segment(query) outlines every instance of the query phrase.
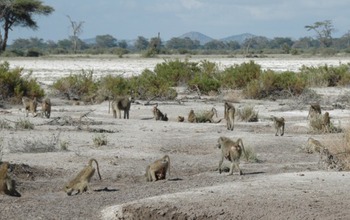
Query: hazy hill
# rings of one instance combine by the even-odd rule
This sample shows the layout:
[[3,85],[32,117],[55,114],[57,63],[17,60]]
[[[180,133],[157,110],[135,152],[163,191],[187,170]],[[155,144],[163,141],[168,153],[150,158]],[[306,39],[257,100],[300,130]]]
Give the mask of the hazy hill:
[[244,34],[234,35],[220,39],[220,41],[228,42],[231,41],[236,41],[241,44],[247,39],[255,36],[255,35],[248,33],[242,33]]
[[213,40],[214,40],[214,39],[199,32],[189,32],[184,34],[180,36],[179,37],[179,38],[183,38],[188,37],[192,40],[197,40],[199,41],[201,45],[203,45]]

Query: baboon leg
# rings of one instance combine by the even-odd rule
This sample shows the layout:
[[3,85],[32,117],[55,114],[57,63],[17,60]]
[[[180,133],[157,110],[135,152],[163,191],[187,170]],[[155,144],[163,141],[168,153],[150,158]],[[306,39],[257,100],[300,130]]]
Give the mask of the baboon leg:
[[222,171],[221,168],[224,158],[223,155],[220,161],[219,162],[219,166],[218,168],[219,170],[220,175]]
[[233,161],[231,164],[230,171],[228,175],[233,175],[233,171],[235,166],[235,164]]
[[237,161],[236,166],[239,172],[239,175],[243,175],[243,172],[241,170],[239,166],[239,161],[238,163]]
[[112,111],[113,113],[113,117],[116,118],[117,118],[117,115],[116,110],[113,109]]
[[151,181],[153,181],[153,182],[157,180],[155,171],[152,170],[150,171],[151,175]]
[[281,129],[281,136],[285,135],[284,134],[284,126],[285,128],[284,124]]

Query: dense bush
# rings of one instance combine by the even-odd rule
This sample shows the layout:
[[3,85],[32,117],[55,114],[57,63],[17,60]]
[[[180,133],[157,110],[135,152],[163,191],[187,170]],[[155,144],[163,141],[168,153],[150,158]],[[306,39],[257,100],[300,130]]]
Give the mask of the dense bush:
[[299,95],[305,90],[306,86],[305,78],[300,74],[288,71],[280,73],[275,72],[271,70],[268,70],[261,73],[260,77],[252,81],[245,87],[244,92],[246,96],[250,98],[259,99],[267,97],[271,95],[279,96],[283,95],[283,92],[287,92],[290,95]]
[[326,65],[318,67],[308,67],[304,66],[300,68],[301,74],[302,74],[306,76],[308,86],[320,87],[325,86],[342,86],[349,85],[350,83],[350,64],[342,64],[336,67]]
[[235,88],[242,89],[246,87],[250,82],[259,78],[261,74],[262,70],[261,71],[261,66],[255,63],[253,62],[255,61],[251,61],[248,63],[236,64],[233,66],[227,68],[223,71],[222,76],[222,86],[226,88]]
[[17,68],[10,70],[9,62],[5,62],[0,65],[0,94],[2,99],[12,102],[17,103],[21,102],[21,98],[24,96],[27,96],[31,98],[35,97],[40,98],[45,95],[44,90],[40,88],[40,86],[34,77],[33,79],[30,74],[27,77],[22,75],[23,68]]
[[116,76],[108,75],[104,77],[101,77],[99,81],[98,80],[97,102],[101,102],[108,99],[113,99],[114,97],[123,96],[128,96],[130,95],[131,87],[130,80],[121,76]]
[[86,100],[90,100],[94,98],[92,97],[96,97],[98,86],[97,82],[93,79],[93,71],[89,71],[81,70],[83,71],[79,74],[72,74],[66,77],[61,78],[57,80],[57,81],[53,83],[53,88],[57,90],[60,94],[65,96],[69,99],[78,98],[76,99]]
[[207,94],[211,91],[218,91],[221,86],[221,82],[220,77],[221,79],[221,74],[216,64],[205,60],[199,64],[199,71],[195,72],[195,73],[192,79],[188,82],[188,86],[193,88],[194,87],[197,89],[199,89],[201,93]]

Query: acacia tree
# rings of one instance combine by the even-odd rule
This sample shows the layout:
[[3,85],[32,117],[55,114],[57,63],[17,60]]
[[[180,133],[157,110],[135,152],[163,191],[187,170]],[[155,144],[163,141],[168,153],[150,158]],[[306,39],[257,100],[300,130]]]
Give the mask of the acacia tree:
[[305,27],[307,30],[308,31],[312,30],[316,32],[317,36],[317,38],[321,44],[322,45],[325,47],[330,47],[332,43],[332,32],[335,30],[331,20],[324,20],[326,21],[319,22],[319,21],[314,23],[313,25],[306,25]]
[[[16,26],[27,27],[36,30],[38,27],[37,22],[33,19],[34,15],[44,15],[46,16],[52,13],[54,10],[51,6],[43,5],[42,1],[38,0],[0,0],[0,23],[2,30],[0,33],[0,53],[6,50],[9,33],[10,29],[12,32],[12,28]],[[1,32],[3,31],[3,37]]]

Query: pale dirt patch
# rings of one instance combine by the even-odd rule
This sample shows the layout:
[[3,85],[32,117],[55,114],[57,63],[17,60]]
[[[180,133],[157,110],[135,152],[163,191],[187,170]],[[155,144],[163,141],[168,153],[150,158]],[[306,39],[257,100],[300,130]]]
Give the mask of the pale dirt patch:
[[[318,168],[318,154],[307,154],[300,150],[310,136],[322,140],[342,139],[340,134],[317,135],[308,133],[307,113],[308,105],[296,109],[291,100],[264,101],[242,100],[234,104],[237,108],[247,105],[254,105],[259,112],[259,122],[250,122],[235,121],[235,131],[227,131],[225,119],[217,124],[204,123],[202,124],[180,123],[176,121],[178,115],[186,116],[191,109],[195,111],[209,110],[214,106],[218,111],[218,119],[223,117],[223,102],[212,99],[186,100],[180,103],[174,102],[159,102],[159,109],[168,115],[170,121],[166,122],[152,120],[152,107],[139,104],[132,104],[129,120],[114,119],[108,112],[108,102],[86,106],[73,106],[62,100],[52,99],[53,106],[51,119],[27,117],[35,126],[34,130],[1,130],[0,138],[4,154],[1,159],[21,166],[13,174],[18,183],[18,190],[22,195],[21,199],[0,195],[0,215],[2,219],[117,219],[117,213],[127,219],[286,219],[350,219],[349,201],[350,197],[348,191],[350,176],[348,172],[323,171]],[[221,152],[214,147],[219,136],[226,136],[236,139],[241,136],[246,147],[252,147],[261,163],[249,163],[242,159],[241,168],[246,176],[219,174],[216,170]],[[99,181],[95,175],[91,182],[91,187],[94,191],[80,195],[68,196],[62,191],[63,186],[93,157],[99,161],[103,180]],[[171,158],[171,174],[168,180],[151,183],[145,181],[144,173],[147,165],[167,153]],[[68,151],[60,151],[60,144],[56,144],[56,151],[44,153],[23,153],[19,150],[26,148],[27,140],[37,141],[57,135],[59,142],[68,142]],[[6,106],[6,114],[0,114],[0,120],[7,120],[11,123],[25,118],[20,106]],[[284,116],[286,120],[285,137],[275,137],[270,115]],[[325,106],[335,121],[341,121],[341,126],[346,127],[349,123],[349,109],[334,109],[330,106]],[[105,129],[114,133],[104,133],[108,142],[106,146],[97,147],[93,145],[93,138],[101,133],[88,132],[92,130]],[[82,125],[60,123],[65,118],[76,120],[89,111],[93,111],[82,119]]]

